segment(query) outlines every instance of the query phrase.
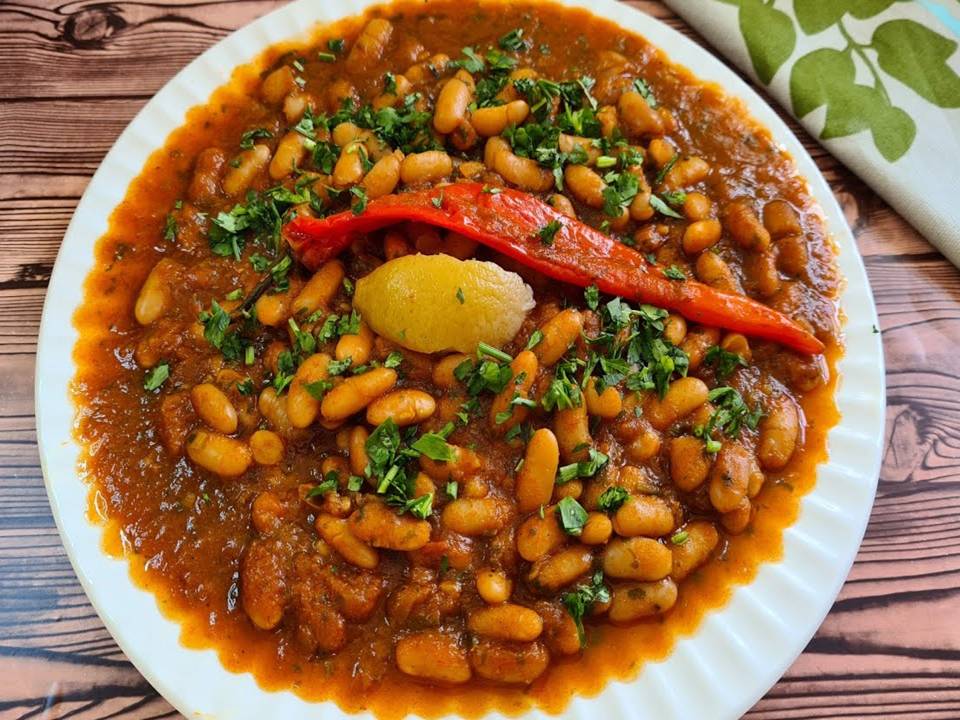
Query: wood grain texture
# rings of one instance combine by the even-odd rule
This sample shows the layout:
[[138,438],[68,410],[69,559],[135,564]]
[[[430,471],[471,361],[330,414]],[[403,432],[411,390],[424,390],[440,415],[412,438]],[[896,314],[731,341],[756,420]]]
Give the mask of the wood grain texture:
[[[273,1],[221,2],[195,0],[171,2],[19,0],[0,4],[0,486],[0,696],[0,718],[123,718],[133,720],[178,716],[124,658],[88,603],[65,556],[49,510],[36,451],[32,391],[36,335],[46,286],[65,227],[92,173],[125,124],[174,73],[225,34],[282,3]],[[960,712],[960,460],[960,275],[894,212],[788,119],[823,171],[842,206],[864,256],[880,312],[888,370],[887,444],[877,500],[861,551],[845,587],[819,632],[786,675],[748,715],[751,720],[842,718],[960,719]],[[701,41],[660,3],[643,0],[630,3]]]

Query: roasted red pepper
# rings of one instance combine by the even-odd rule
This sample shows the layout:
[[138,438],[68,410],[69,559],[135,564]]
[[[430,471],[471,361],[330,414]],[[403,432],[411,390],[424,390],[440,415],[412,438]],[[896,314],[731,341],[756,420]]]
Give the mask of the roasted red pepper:
[[[535,197],[517,190],[493,188],[477,183],[457,183],[428,190],[389,195],[371,201],[360,215],[347,211],[321,219],[299,216],[285,226],[283,235],[304,264],[311,270],[340,253],[359,235],[402,221],[415,221],[449,229],[469,237],[552,278],[581,287],[596,284],[602,292],[676,311],[690,320],[773,341],[805,353],[823,352],[822,342],[781,313],[742,295],[724,293],[693,280],[676,280],[666,277],[662,268],[650,264],[636,251],[587,225],[562,214]],[[547,245],[538,233],[553,221],[562,225]]]

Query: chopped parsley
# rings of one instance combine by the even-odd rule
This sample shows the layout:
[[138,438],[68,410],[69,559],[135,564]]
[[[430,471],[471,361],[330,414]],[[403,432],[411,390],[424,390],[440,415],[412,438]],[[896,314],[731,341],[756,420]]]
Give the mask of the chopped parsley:
[[321,497],[326,494],[337,490],[339,475],[334,471],[330,471],[321,482],[315,485],[306,493],[305,498],[310,499]]
[[376,483],[376,491],[387,503],[396,507],[400,513],[409,512],[420,519],[426,519],[432,512],[434,493],[413,497],[415,473],[408,470],[409,461],[423,455],[442,462],[453,460],[455,456],[453,447],[446,443],[446,438],[454,429],[453,423],[449,423],[437,433],[427,433],[414,440],[415,429],[410,428],[403,435],[394,421],[389,418],[372,432],[366,443],[368,465],[364,474]]
[[590,447],[588,454],[588,460],[582,461],[559,467],[556,482],[559,484],[564,484],[578,478],[585,478],[594,477],[609,461],[609,457],[605,454]]
[[303,387],[314,399],[319,401],[323,399],[324,395],[333,387],[333,383],[330,381],[322,379],[309,383],[304,383]]
[[579,361],[572,359],[562,359],[555,367],[554,376],[547,390],[541,399],[541,404],[545,411],[561,410],[578,407],[582,404],[582,393],[580,387],[575,378],[575,374],[579,368]]
[[433,460],[441,462],[449,462],[455,459],[454,447],[446,442],[446,436],[442,433],[424,433],[411,445],[412,449]]
[[567,534],[574,536],[580,536],[588,518],[588,513],[577,500],[572,497],[568,496],[560,500],[555,510],[561,527]]
[[544,334],[541,330],[537,329],[531,334],[525,347],[526,350],[531,350],[537,346],[544,338]]
[[650,206],[656,211],[665,216],[678,219],[683,219],[683,216],[670,207],[666,202],[656,195],[651,194],[649,202]]
[[604,603],[609,602],[611,597],[610,592],[604,583],[604,576],[602,570],[598,570],[592,577],[589,585],[580,585],[572,591],[564,594],[562,600],[565,607],[577,626],[581,647],[586,646],[586,639],[582,619],[591,609],[596,602]]
[[516,28],[499,38],[498,43],[499,47],[504,50],[516,52],[525,50],[527,46],[526,42],[523,38],[523,28]]
[[391,351],[384,360],[383,366],[387,368],[396,368],[400,366],[403,360],[403,355],[398,351]]
[[672,265],[663,271],[664,276],[675,281],[683,281],[688,278],[682,269],[675,265]]
[[330,51],[339,54],[344,50],[345,40],[342,38],[334,38],[327,41],[327,46]]
[[231,323],[231,317],[219,304],[216,300],[212,300],[210,310],[199,313],[198,320],[204,328],[204,337],[209,344],[221,351],[227,360],[236,361],[240,359],[242,352],[242,342],[238,332],[229,330]]
[[244,150],[248,150],[253,148],[256,140],[261,139],[269,139],[273,137],[273,133],[264,128],[260,127],[245,131],[241,136],[239,144],[239,147]]
[[432,511],[432,506],[434,495],[432,492],[418,497],[407,500],[402,507],[401,511],[405,511],[409,512],[416,517],[422,520],[428,519]]
[[676,545],[682,545],[688,540],[689,536],[688,531],[682,530],[673,534],[670,539],[671,544]]
[[630,204],[638,193],[640,188],[639,178],[631,172],[621,172],[617,173],[609,173],[603,178],[607,184],[602,191],[603,205],[603,213],[609,217],[620,217]]
[[166,216],[163,234],[163,240],[170,242],[174,242],[177,240],[179,229],[177,221],[173,213],[170,213]]
[[601,329],[597,336],[588,340],[591,346],[591,352],[586,362],[582,387],[592,375],[597,378],[596,388],[598,393],[607,387],[624,382],[628,390],[637,391],[656,389],[662,398],[673,377],[686,375],[689,359],[684,351],[663,339],[664,321],[669,313],[665,310],[644,304],[635,309],[617,296],[600,306]]
[[461,49],[463,57],[457,60],[451,61],[448,66],[454,68],[462,68],[472,74],[481,73],[485,68],[484,59],[477,55],[473,47],[467,46]]
[[584,301],[586,306],[591,310],[596,311],[599,305],[599,290],[597,285],[593,284],[584,289]]
[[[533,159],[543,166],[550,169],[553,173],[556,187],[563,190],[563,169],[566,164],[584,164],[588,158],[586,151],[579,144],[575,144],[570,152],[560,151],[559,144],[560,126],[544,123],[532,123],[511,127],[504,129],[503,136],[509,142],[514,153],[519,156]],[[520,80],[514,83],[519,86]]]
[[456,297],[460,304],[464,304],[465,302],[465,296],[462,289],[458,287],[456,294]]
[[396,95],[397,91],[396,77],[394,73],[387,71],[384,75],[383,79],[384,83],[384,92],[388,94]]
[[708,364],[712,364],[715,368],[717,379],[723,382],[739,367],[747,367],[748,364],[744,358],[738,354],[730,352],[718,346],[713,346],[707,350],[704,359]]
[[705,425],[694,428],[694,434],[708,441],[712,438],[714,431],[718,431],[732,438],[738,438],[744,426],[752,430],[756,429],[763,414],[763,409],[759,406],[752,410],[747,406],[741,394],[734,387],[722,386],[711,390],[708,394],[708,399],[716,408]]
[[615,512],[625,503],[629,496],[628,490],[620,486],[612,486],[602,492],[597,501],[598,508],[602,511],[611,514]]
[[244,203],[239,203],[227,212],[221,211],[213,220],[208,232],[208,239],[211,250],[215,255],[233,257],[239,260],[243,249],[248,240],[266,246],[273,254],[278,254],[281,246],[280,233],[284,215],[289,208],[302,202],[307,202],[309,198],[304,194],[295,193],[286,188],[278,186],[259,193],[252,190],[247,193]]
[[509,362],[513,359],[510,355],[503,351],[482,341],[478,343],[477,355],[478,357],[487,356],[502,362]]
[[544,226],[536,233],[543,245],[549,246],[553,244],[556,235],[563,226],[561,222],[555,219]]
[[154,391],[159,389],[166,381],[169,377],[170,373],[170,368],[168,363],[164,362],[155,366],[146,373],[144,379],[143,386],[146,391]]
[[640,94],[651,108],[657,108],[657,102],[652,90],[647,82],[641,78],[636,78],[633,82],[634,89]]
[[269,269],[272,280],[274,292],[281,293],[289,289],[289,273],[293,266],[292,258],[288,255],[286,255]]
[[362,187],[357,185],[350,188],[350,194],[356,199],[352,206],[352,211],[354,215],[359,215],[363,213],[366,208],[368,200],[366,190]]
[[278,395],[282,393],[290,384],[293,380],[297,367],[297,361],[292,353],[288,350],[281,351],[277,358],[277,371],[272,381],[272,385]]

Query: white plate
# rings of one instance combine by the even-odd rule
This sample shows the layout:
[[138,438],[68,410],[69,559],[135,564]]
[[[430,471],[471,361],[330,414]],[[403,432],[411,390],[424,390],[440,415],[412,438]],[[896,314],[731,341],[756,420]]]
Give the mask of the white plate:
[[[586,8],[646,37],[677,63],[693,69],[699,78],[716,82],[729,94],[743,99],[750,110],[795,159],[839,247],[839,266],[847,282],[841,301],[846,317],[846,355],[839,365],[841,379],[836,398],[843,419],[829,433],[830,460],[819,468],[816,487],[803,498],[798,522],[785,531],[783,561],[762,566],[752,584],[736,588],[728,605],[707,615],[694,635],[679,640],[667,660],[646,664],[635,681],[610,683],[597,698],[573,700],[565,716],[667,719],[739,717],[775,683],[813,635],[835,599],[854,559],[871,509],[880,462],[885,398],[882,353],[874,304],[863,265],[847,225],[825,181],[802,146],[776,114],[729,69],[703,49],[660,22],[612,0],[567,0],[566,4]],[[345,715],[332,703],[309,704],[289,692],[269,693],[259,689],[250,675],[224,671],[213,651],[188,650],[178,643],[179,627],[160,615],[153,596],[133,586],[125,563],[100,551],[102,529],[86,520],[87,487],[77,475],[78,447],[71,434],[75,414],[67,390],[75,370],[69,352],[78,337],[70,319],[82,299],[82,282],[93,266],[95,241],[107,230],[107,219],[150,154],[183,121],[188,108],[205,102],[236,66],[249,61],[271,44],[301,36],[315,22],[331,21],[360,12],[374,0],[296,0],[230,35],[186,67],[143,108],[110,151],[87,189],[70,224],[54,268],[41,322],[36,379],[37,430],[42,464],[51,505],[68,554],[85,591],[118,644],[149,682],[186,716],[238,720],[270,718],[336,718]]]

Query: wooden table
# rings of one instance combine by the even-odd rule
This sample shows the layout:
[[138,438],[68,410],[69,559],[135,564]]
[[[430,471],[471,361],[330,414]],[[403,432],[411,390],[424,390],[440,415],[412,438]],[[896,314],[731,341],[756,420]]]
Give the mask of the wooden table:
[[[64,554],[45,495],[35,442],[33,395],[35,341],[47,282],[63,233],[90,176],[127,122],[174,73],[227,33],[283,3],[276,0],[233,2],[190,0],[161,4],[83,0],[57,6],[48,0],[21,0],[0,5],[0,488],[0,718],[154,718],[178,715],[125,659],[87,601]],[[960,274],[882,201],[791,122],[829,181],[854,231],[874,288],[884,336],[888,382],[887,446],[876,504],[856,565],[824,625],[788,673],[748,715],[752,719],[868,717],[927,719],[960,718],[960,358]],[[658,2],[631,3],[703,42]]]

